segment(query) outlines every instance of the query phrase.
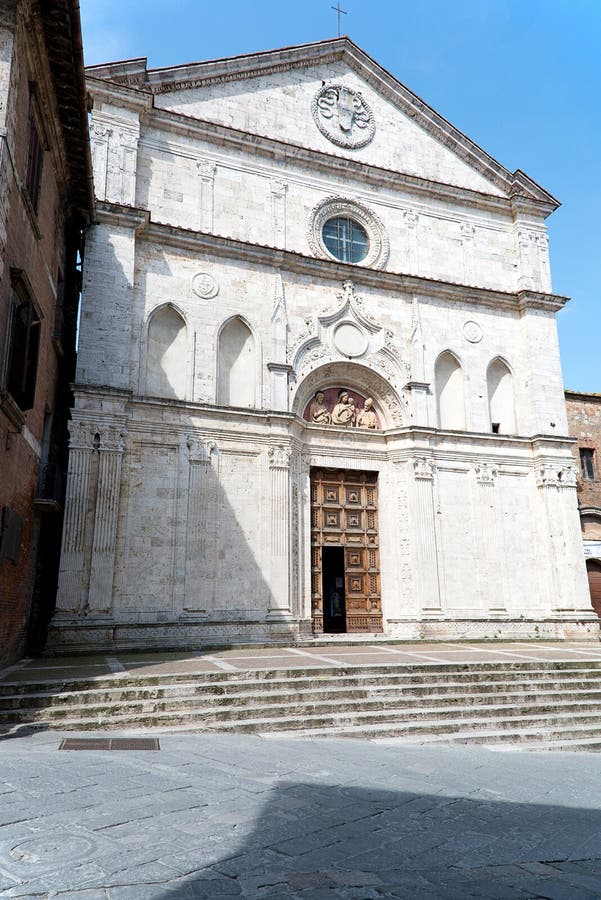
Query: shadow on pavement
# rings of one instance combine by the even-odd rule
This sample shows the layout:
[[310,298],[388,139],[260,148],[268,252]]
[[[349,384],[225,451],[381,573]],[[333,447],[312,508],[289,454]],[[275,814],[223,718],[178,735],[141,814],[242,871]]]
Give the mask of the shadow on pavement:
[[[597,810],[464,799],[443,796],[297,783],[282,783],[272,794],[238,851],[206,864],[201,873],[182,879],[172,887],[145,884],[138,895],[110,888],[110,897],[119,900],[135,896],[165,900],[230,897],[312,898],[407,898],[413,900],[458,900],[490,898],[542,898],[588,900],[601,897],[601,815]],[[191,852],[187,861],[190,871],[199,865]],[[366,766],[369,766],[369,748],[366,744]]]

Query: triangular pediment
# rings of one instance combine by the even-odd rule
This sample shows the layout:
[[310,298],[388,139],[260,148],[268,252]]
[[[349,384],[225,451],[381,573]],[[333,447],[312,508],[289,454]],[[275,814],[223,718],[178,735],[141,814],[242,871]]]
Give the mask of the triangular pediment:
[[155,107],[321,152],[352,158],[361,163],[501,197],[521,197],[556,208],[557,200],[518,169],[513,175],[346,37],[317,43],[187,65],[148,70],[143,59],[88,68],[89,75],[153,93]]

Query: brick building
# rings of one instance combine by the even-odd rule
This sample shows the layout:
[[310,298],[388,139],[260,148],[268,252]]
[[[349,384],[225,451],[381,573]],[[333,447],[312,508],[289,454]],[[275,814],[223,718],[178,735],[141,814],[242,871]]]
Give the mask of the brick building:
[[90,220],[93,204],[79,10],[77,0],[53,0],[44,4],[28,0],[3,0],[0,11],[0,665],[42,645],[55,594],[66,465],[66,426],[70,401],[69,384],[73,379],[83,226]]
[[579,469],[577,491],[583,541],[592,603],[597,612],[601,616],[601,394],[566,391],[566,403],[570,433],[578,440],[573,450]]

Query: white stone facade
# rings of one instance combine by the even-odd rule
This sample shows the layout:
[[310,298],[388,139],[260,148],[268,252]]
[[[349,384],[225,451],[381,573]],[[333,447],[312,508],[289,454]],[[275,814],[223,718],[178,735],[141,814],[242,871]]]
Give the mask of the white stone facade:
[[[552,294],[545,221],[558,202],[521,172],[510,174],[345,38],[285,50],[153,72],[140,59],[89,70],[88,88],[94,99],[92,134],[98,220],[87,239],[76,397],[59,599],[51,637],[56,645],[109,647],[168,646],[302,638],[312,635],[310,471],[312,467],[377,472],[383,634],[397,638],[598,636],[598,621],[589,604],[554,317],[566,299]],[[370,430],[308,423],[303,415],[317,391],[344,388],[373,398],[381,427]],[[324,244],[322,224],[334,215],[348,216],[364,227],[370,245],[365,259],[355,265],[335,259]]]

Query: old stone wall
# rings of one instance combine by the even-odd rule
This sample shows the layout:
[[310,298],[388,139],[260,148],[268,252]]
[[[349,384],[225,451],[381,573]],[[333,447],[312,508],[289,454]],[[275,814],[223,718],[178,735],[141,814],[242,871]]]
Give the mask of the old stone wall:
[[[312,613],[311,468],[378,472],[381,595],[385,632],[400,637],[505,637],[590,635],[597,626],[588,604],[555,320],[565,298],[552,296],[544,221],[555,201],[530,182],[517,200],[511,176],[478,149],[468,150],[446,122],[423,118],[382,74],[359,73],[351,57],[235,77],[236,63],[202,82],[191,69],[128,73],[126,83],[117,84],[120,63],[89,72],[94,105],[91,129],[99,221],[88,238],[75,411],[73,415],[69,498],[54,641],[74,646],[214,643],[304,636],[310,631]],[[342,389],[373,401],[381,428],[361,429],[302,417],[320,390],[335,398]],[[324,244],[323,225],[333,217],[356,220],[367,233],[366,255],[354,264],[336,258]],[[335,85],[341,128],[332,126]]]

